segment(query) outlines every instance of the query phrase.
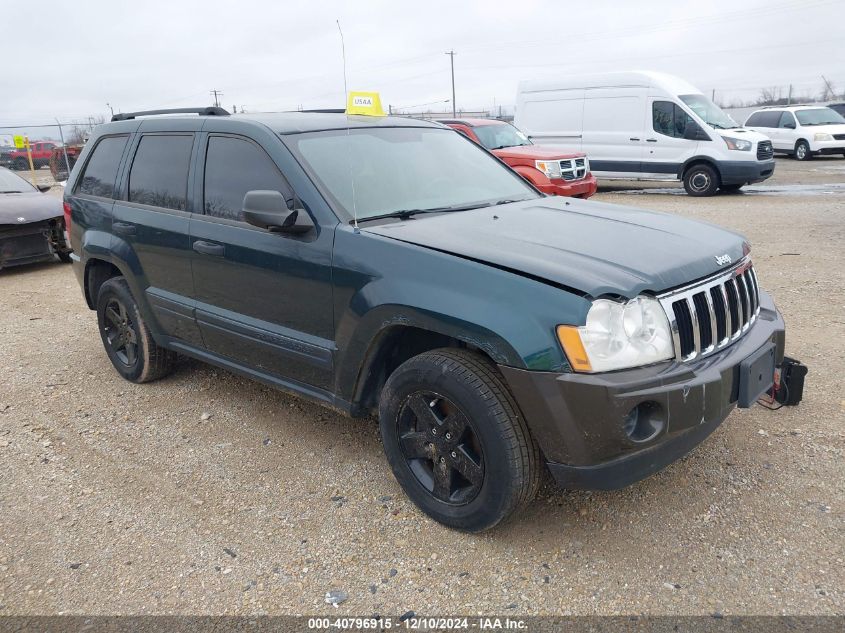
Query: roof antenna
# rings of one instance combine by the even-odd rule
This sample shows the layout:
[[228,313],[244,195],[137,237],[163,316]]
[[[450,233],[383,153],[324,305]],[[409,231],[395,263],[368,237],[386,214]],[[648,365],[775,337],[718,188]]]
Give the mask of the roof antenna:
[[[348,154],[349,172],[352,196],[353,218],[353,225],[355,233],[360,233],[357,221],[357,214],[356,199],[354,179],[352,168],[353,162],[351,142],[350,141],[350,128],[347,114],[347,125],[346,129]],[[337,26],[340,34],[342,49],[344,88],[344,98],[348,103],[348,95],[346,67],[345,46],[342,30],[338,19],[336,19]]]

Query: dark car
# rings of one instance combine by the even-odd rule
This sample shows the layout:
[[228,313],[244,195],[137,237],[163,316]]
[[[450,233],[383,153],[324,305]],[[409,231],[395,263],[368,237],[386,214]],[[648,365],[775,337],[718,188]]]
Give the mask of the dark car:
[[7,167],[11,166],[13,162],[12,153],[16,151],[16,148],[13,146],[0,146],[0,167]]
[[197,117],[119,115],[95,131],[65,189],[75,270],[89,308],[96,310],[105,351],[122,377],[141,384],[170,372],[180,353],[318,401],[355,417],[377,413],[384,447],[392,471],[410,498],[427,514],[450,527],[471,531],[486,530],[527,504],[536,493],[544,463],[563,487],[611,490],[641,479],[684,455],[717,428],[735,407],[750,407],[770,386],[784,350],[784,324],[769,295],[759,289],[747,242],[736,233],[671,215],[589,201],[545,196],[472,141],[445,126],[413,119],[305,112],[230,116],[218,109],[200,109]]
[[61,198],[44,194],[50,187],[34,187],[29,182],[5,168],[0,167],[0,269],[7,267],[58,258],[64,262],[70,262],[70,250],[66,243],[64,232],[64,218]]
[[827,107],[835,111],[839,114],[845,117],[845,103],[831,103]]

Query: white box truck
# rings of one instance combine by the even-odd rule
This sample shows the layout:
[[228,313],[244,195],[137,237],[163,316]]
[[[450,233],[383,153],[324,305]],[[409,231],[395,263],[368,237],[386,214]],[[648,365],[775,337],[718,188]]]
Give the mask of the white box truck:
[[519,83],[515,122],[535,143],[563,145],[588,154],[593,172],[598,178],[636,180],[681,180],[690,196],[710,196],[718,191],[735,192],[745,184],[763,181],[773,174],[775,166],[771,141],[764,135],[741,127],[700,91],[682,79],[662,73],[640,71],[576,76],[558,80],[526,81]]

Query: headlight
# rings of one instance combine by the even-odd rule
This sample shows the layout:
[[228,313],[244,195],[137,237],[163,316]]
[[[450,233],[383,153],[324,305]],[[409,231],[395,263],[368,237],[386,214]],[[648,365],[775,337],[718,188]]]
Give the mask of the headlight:
[[559,161],[547,161],[539,160],[535,162],[535,168],[542,172],[549,178],[561,178],[561,170]]
[[835,139],[834,138],[831,134],[827,133],[816,133],[814,136],[814,140],[817,141],[832,141]]
[[751,141],[729,137],[722,137],[727,146],[731,150],[746,151],[750,151],[753,145]]
[[646,365],[673,358],[675,354],[669,322],[660,302],[651,297],[639,296],[625,303],[602,299],[594,301],[590,309],[584,326],[558,326],[557,335],[573,369],[580,372],[602,372]]

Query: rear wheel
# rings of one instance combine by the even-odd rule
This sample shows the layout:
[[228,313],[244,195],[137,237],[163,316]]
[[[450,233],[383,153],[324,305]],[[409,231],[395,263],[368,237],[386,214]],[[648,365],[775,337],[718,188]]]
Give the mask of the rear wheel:
[[28,164],[25,159],[17,158],[13,163],[12,168],[17,171],[22,171],[28,169]]
[[99,291],[97,302],[97,317],[103,343],[110,360],[115,368],[122,377],[131,382],[142,383],[159,379],[172,371],[176,357],[174,353],[156,344],[147,325],[141,316],[137,305],[126,281],[123,277],[115,277],[104,282]]
[[720,178],[718,173],[711,165],[704,163],[699,163],[688,168],[684,175],[683,180],[684,188],[690,196],[698,197],[713,196],[720,187]]
[[405,492],[422,511],[446,526],[475,533],[491,528],[528,503],[537,492],[541,467],[539,451],[512,396],[494,365],[481,355],[464,350],[441,349],[424,353],[405,362],[390,376],[382,392],[379,409],[380,425],[385,453],[395,476]]
[[796,143],[793,155],[796,160],[801,161],[808,160],[813,157],[808,144],[805,140],[800,140]]

